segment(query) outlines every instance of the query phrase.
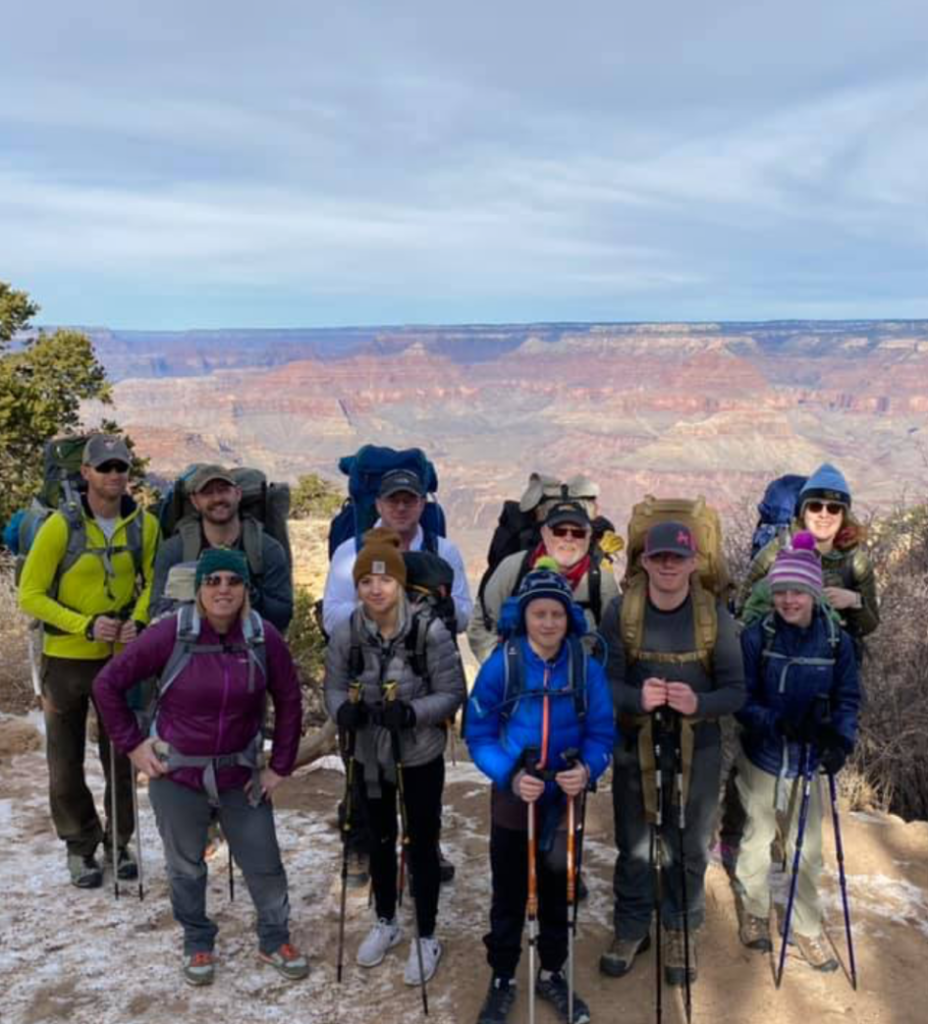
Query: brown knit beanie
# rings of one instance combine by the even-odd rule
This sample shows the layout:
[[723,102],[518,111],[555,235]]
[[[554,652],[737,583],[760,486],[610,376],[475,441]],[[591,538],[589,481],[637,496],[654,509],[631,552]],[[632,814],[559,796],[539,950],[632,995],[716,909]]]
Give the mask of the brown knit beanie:
[[369,574],[390,576],[398,581],[405,590],[407,576],[405,563],[401,551],[401,539],[398,533],[385,527],[378,527],[364,533],[363,546],[357,556],[353,571],[353,579],[356,586],[361,578]]

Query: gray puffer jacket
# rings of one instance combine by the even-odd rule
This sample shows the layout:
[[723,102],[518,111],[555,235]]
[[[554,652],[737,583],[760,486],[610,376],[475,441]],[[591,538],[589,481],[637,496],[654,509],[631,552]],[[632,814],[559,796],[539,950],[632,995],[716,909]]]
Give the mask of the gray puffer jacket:
[[[416,715],[416,727],[400,731],[402,762],[410,767],[427,763],[442,755],[446,742],[445,722],[454,715],[466,698],[466,684],[460,655],[450,634],[438,618],[432,620],[426,632],[424,653],[427,672],[420,676],[414,672],[406,638],[416,626],[405,596],[400,611],[400,625],[396,635],[385,641],[360,607],[355,609],[350,620],[339,625],[329,642],[326,659],[324,692],[327,711],[334,721],[340,707],[348,698],[350,685],[357,680],[362,684],[361,700],[373,712],[383,708],[383,685],[394,681],[398,683],[397,698],[410,703]],[[369,722],[358,731],[355,742],[355,760],[362,764],[369,795],[379,794],[379,771],[390,782],[395,782],[395,768],[389,731]],[[358,677],[353,674],[351,650],[354,637],[357,643],[363,668]]]

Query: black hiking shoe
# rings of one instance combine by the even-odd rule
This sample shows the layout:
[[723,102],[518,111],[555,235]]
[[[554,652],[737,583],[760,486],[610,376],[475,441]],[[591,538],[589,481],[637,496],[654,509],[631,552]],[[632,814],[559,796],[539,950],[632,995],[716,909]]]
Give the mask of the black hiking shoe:
[[573,1021],[568,1018],[569,996],[567,980],[561,971],[549,973],[547,978],[543,977],[544,972],[540,972],[535,983],[535,991],[538,997],[551,1003],[560,1018],[568,1024],[588,1024],[591,1018],[588,1006],[574,991],[573,1002]]
[[478,1016],[476,1024],[506,1024],[508,1016],[515,1002],[517,993],[515,979],[494,976],[491,980],[487,994]]
[[[118,879],[125,881],[138,879],[138,869],[136,861],[128,847],[122,846],[117,848],[116,861],[116,874]],[[113,862],[112,850],[104,846],[103,863],[108,868],[112,868]]]
[[622,977],[632,969],[636,957],[650,948],[650,935],[646,934],[640,940],[613,938],[609,948],[600,956],[599,967],[600,972],[611,977]]
[[103,881],[103,872],[94,855],[85,855],[68,853],[67,862],[71,884],[79,888],[96,888],[101,886]]

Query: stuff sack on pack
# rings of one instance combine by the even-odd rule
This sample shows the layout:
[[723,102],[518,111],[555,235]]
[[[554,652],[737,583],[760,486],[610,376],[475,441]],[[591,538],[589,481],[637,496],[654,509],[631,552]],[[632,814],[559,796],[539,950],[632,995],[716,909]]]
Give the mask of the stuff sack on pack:
[[353,454],[339,459],[339,470],[348,477],[348,496],[341,509],[331,520],[328,539],[328,553],[330,561],[338,545],[353,537],[359,550],[365,532],[373,527],[378,517],[375,504],[383,476],[388,472],[400,469],[414,472],[424,486],[427,499],[420,523],[424,536],[424,549],[437,552],[437,538],[446,536],[446,522],[444,512],[435,497],[438,487],[438,478],[434,465],[419,448],[400,450],[366,444]]
[[[289,484],[284,482],[269,482],[265,473],[255,468],[236,467],[229,470],[230,475],[242,492],[239,514],[243,525],[242,542],[251,572],[258,577],[263,573],[263,560],[260,537],[262,530],[279,542],[284,549],[288,563],[292,566],[292,552],[288,528],[288,521],[291,497]],[[167,538],[179,533],[184,540],[183,560],[187,562],[197,560],[201,544],[199,517],[190,499],[189,482],[204,463],[190,464],[169,487],[163,496],[156,512],[163,536]]]
[[786,474],[769,482],[765,490],[762,500],[757,506],[759,518],[752,536],[751,555],[752,559],[777,536],[788,529],[796,515],[800,492],[808,478],[802,475]]
[[[60,511],[65,515],[74,534],[74,527],[83,528],[82,495],[86,486],[81,473],[82,457],[87,438],[81,434],[49,440],[45,446],[43,460],[43,481],[40,489],[28,507],[17,511],[3,532],[3,544],[16,556],[15,577],[18,582],[24,562],[41,527],[53,512]],[[74,556],[83,552],[83,540],[78,553],[69,550],[65,557],[66,566],[59,569],[59,577],[73,564]]]

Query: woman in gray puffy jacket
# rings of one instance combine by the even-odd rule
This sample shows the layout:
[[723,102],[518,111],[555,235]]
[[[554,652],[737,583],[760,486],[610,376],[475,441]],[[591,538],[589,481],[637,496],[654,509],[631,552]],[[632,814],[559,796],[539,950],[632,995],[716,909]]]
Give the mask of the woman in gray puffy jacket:
[[466,690],[462,665],[454,640],[438,618],[424,621],[413,615],[405,594],[406,570],[397,533],[380,527],[368,532],[352,572],[360,601],[350,620],[337,627],[327,649],[325,684],[326,709],[338,725],[343,739],[353,738],[353,770],[364,779],[359,790],[371,836],[370,867],[377,921],[358,949],[357,963],[374,968],[403,937],[397,918],[397,759],[394,754],[397,745],[405,794],[409,865],[415,884],[415,898],[422,971],[415,938],[411,943],[403,980],[411,986],[432,978],[443,950],[435,934],[440,878],[438,851],[446,735],[444,724],[464,702]]

